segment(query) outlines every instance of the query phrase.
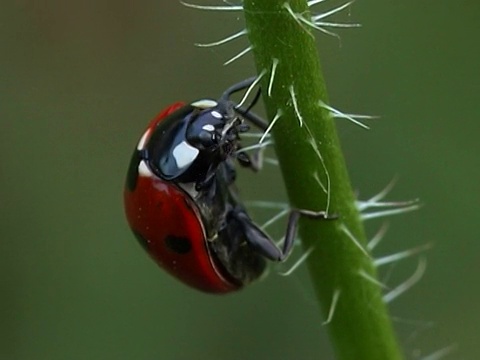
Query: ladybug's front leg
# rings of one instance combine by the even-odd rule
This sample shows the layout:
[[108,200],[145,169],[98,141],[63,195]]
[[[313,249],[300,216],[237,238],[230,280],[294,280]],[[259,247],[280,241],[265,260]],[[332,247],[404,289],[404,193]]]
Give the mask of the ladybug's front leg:
[[241,225],[245,235],[247,243],[256,251],[263,256],[273,261],[283,261],[288,257],[294,244],[297,231],[297,227],[300,216],[305,216],[314,219],[323,219],[327,220],[336,219],[336,216],[329,216],[323,211],[316,212],[314,211],[294,209],[290,211],[288,219],[287,227],[283,244],[282,249],[278,248],[274,241],[250,219],[243,209],[234,210],[234,215]]

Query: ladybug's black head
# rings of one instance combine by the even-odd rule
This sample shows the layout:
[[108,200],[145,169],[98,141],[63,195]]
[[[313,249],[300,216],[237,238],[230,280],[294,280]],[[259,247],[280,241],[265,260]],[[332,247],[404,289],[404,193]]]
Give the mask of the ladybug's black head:
[[186,131],[186,141],[200,152],[197,156],[203,156],[210,157],[210,161],[220,161],[225,159],[233,153],[237,148],[237,144],[239,140],[239,132],[247,131],[248,127],[243,120],[235,110],[233,102],[227,101],[221,101],[217,103],[210,100],[208,102],[216,105],[207,109],[198,107],[203,102],[196,102],[191,105],[197,108],[192,113],[190,121]]

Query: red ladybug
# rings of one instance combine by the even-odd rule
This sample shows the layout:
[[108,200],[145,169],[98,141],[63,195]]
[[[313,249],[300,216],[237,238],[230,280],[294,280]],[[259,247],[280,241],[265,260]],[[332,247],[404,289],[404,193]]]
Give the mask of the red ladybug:
[[175,277],[194,288],[211,293],[227,293],[241,288],[262,275],[266,267],[266,259],[281,261],[287,257],[293,245],[299,216],[304,215],[314,218],[327,218],[326,213],[301,210],[292,210],[289,217],[287,229],[282,249],[278,248],[271,238],[252,221],[239,199],[235,184],[235,159],[243,166],[259,169],[259,162],[240,150],[240,134],[249,130],[246,120],[265,131],[267,123],[248,109],[239,106],[229,98],[234,93],[249,87],[256,78],[250,78],[227,89],[218,100],[199,100],[189,104],[175,103],[164,110],[151,121],[141,138],[133,154],[128,171],[124,195],[125,210],[128,223],[139,242],[157,263]]

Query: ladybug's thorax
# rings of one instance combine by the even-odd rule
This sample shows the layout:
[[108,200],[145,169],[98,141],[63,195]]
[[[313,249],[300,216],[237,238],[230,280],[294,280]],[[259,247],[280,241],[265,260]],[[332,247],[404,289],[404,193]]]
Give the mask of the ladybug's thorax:
[[[204,100],[201,102],[197,102],[181,107],[156,123],[151,125],[140,142],[138,148],[143,147],[145,159],[154,174],[167,181],[184,182],[199,182],[211,175],[218,165],[233,154],[239,146],[238,126],[242,123],[241,119],[235,115],[232,105]],[[201,108],[199,104],[203,106],[214,104],[217,106],[210,108]]]

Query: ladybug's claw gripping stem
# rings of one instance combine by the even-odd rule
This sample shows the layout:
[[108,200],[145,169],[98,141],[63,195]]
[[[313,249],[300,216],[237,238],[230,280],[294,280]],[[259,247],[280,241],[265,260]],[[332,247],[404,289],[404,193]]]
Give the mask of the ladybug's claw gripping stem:
[[244,211],[237,211],[234,216],[241,224],[248,244],[256,251],[263,256],[273,261],[283,261],[289,256],[294,244],[297,232],[298,222],[301,216],[303,216],[314,219],[334,220],[339,217],[335,215],[329,215],[323,211],[316,212],[314,211],[299,209],[292,209],[289,214],[285,236],[282,248],[278,248],[274,241],[250,219]]

